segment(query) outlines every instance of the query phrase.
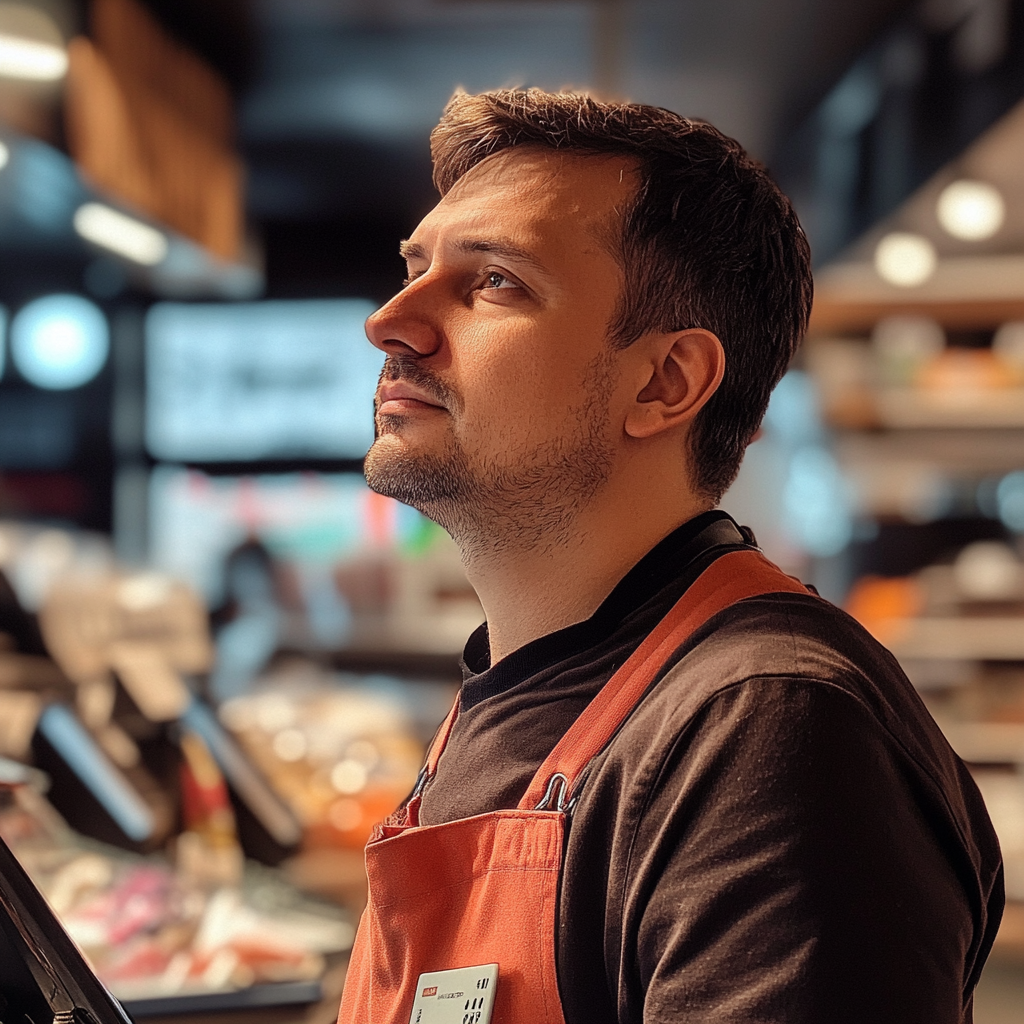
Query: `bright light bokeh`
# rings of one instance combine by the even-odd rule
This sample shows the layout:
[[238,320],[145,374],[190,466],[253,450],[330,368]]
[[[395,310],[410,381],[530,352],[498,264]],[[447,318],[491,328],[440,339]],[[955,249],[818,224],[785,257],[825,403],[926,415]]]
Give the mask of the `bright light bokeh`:
[[935,248],[926,237],[906,232],[891,232],[880,240],[874,254],[874,264],[876,271],[883,280],[898,287],[916,287],[926,282],[934,273],[938,262]]
[[108,250],[142,265],[154,266],[162,262],[167,255],[168,243],[166,236],[154,227],[101,203],[91,202],[83,205],[75,213],[73,222],[75,229],[81,237]]
[[940,194],[936,209],[937,218],[944,230],[954,237],[962,240],[979,241],[992,237],[1003,226],[1006,211],[1003,196],[995,187],[985,182],[969,180],[958,180],[947,186]]
[[17,38],[0,34],[0,76],[35,81],[57,81],[65,76],[68,65],[68,58],[64,49],[52,44]]
[[61,31],[52,17],[34,4],[2,2],[0,6],[0,77],[4,77],[43,83],[60,81],[66,74],[69,62]]
[[11,323],[11,353],[14,364],[25,379],[44,390],[64,390],[82,386],[94,378],[106,363],[109,351],[109,328],[105,316],[96,305],[83,297],[71,294],[55,294],[32,301],[18,311]]

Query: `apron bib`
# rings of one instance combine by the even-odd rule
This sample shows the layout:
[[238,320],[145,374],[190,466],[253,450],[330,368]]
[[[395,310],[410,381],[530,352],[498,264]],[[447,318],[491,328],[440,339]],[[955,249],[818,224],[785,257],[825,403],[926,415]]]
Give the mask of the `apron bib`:
[[567,820],[591,759],[608,744],[676,650],[711,617],[738,601],[770,593],[808,593],[807,589],[752,549],[720,555],[700,576],[596,696],[542,764],[516,809],[496,811],[433,826],[419,825],[420,794],[435,772],[458,713],[458,700],[435,738],[411,800],[387,822],[377,827],[365,850],[370,895],[354,943],[338,1024],[409,1024],[420,974],[497,962],[499,971],[491,1024],[565,1024],[556,973],[555,924]]

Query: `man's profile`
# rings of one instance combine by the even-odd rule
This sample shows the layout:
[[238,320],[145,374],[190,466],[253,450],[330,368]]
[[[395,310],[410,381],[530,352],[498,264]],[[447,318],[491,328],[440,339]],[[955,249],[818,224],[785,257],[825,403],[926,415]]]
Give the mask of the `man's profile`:
[[369,896],[342,1005],[340,1024],[389,1024],[436,1011],[448,977],[463,1019],[506,1024],[706,1024],[962,1024],[971,1020],[972,993],[997,929],[1003,901],[998,847],[977,791],[892,657],[851,619],[764,560],[751,536],[717,508],[806,329],[811,299],[810,251],[790,204],[761,167],[713,127],[655,108],[524,89],[453,97],[431,139],[439,201],[402,246],[409,280],[367,323],[368,338],[386,354],[365,476],[373,489],[419,508],[454,537],[488,620],[467,643],[460,700],[439,733],[413,795],[368,844]]

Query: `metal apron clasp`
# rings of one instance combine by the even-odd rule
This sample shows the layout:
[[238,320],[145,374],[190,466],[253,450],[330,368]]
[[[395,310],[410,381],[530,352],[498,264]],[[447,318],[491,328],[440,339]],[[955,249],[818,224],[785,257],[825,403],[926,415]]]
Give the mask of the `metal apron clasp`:
[[569,781],[563,773],[557,772],[551,776],[544,795],[534,810],[546,810],[553,809],[559,812],[570,813],[576,802],[576,798],[568,799],[568,793]]

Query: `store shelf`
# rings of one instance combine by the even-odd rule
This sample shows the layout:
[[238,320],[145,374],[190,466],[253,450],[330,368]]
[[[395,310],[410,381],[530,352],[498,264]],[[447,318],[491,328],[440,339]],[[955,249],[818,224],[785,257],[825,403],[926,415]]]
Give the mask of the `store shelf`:
[[[875,399],[879,426],[891,428],[958,428],[962,429],[991,428],[1024,428],[1024,386],[997,390],[933,390],[902,388],[883,389],[877,392]],[[1024,458],[1018,437],[1018,459]]]
[[887,283],[879,277],[870,259],[854,260],[833,264],[816,274],[816,293],[810,329],[818,333],[849,333],[869,330],[881,318],[896,314],[923,314],[934,318],[950,329],[984,329],[1024,317],[1024,256],[1010,254],[941,259],[931,279],[918,287],[906,288]]
[[914,659],[1024,661],[1024,617],[987,617],[969,618],[961,617],[923,618],[882,622],[875,626],[876,635],[885,637],[885,643],[898,659]]
[[844,430],[837,433],[835,441],[836,452],[841,464],[855,468],[864,466],[869,469],[895,463],[903,467],[909,464],[925,464],[937,471],[971,478],[988,475],[999,475],[1022,466],[1024,462],[1024,438],[1018,429],[955,429],[945,426],[940,429],[877,431],[873,432]]
[[948,741],[961,759],[972,764],[1005,764],[1024,763],[1024,723],[1010,722],[970,722],[939,718],[939,723]]

